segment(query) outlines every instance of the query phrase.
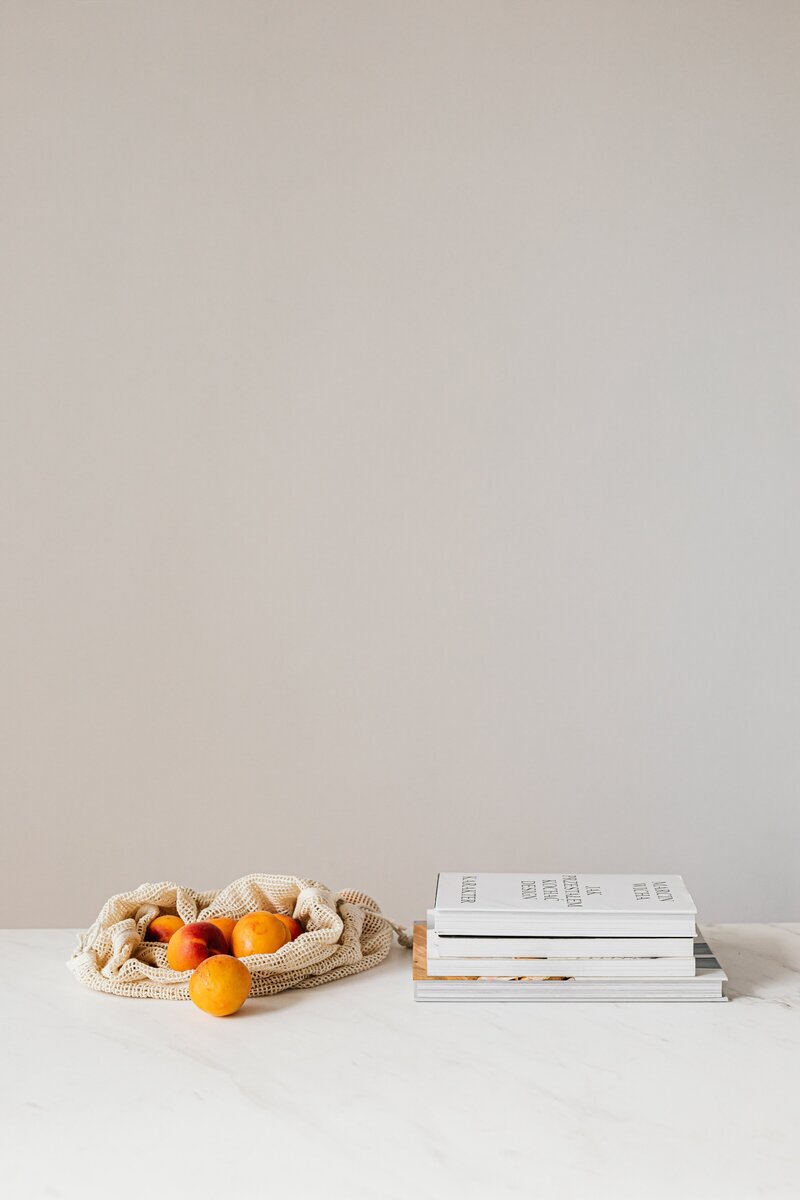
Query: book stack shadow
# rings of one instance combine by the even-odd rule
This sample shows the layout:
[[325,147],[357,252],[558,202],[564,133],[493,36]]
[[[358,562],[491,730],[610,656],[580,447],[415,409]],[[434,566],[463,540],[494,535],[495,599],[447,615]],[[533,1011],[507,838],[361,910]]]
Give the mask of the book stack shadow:
[[438,877],[434,907],[428,911],[427,922],[415,924],[413,959],[414,996],[417,1001],[565,1001],[709,1002],[726,1000],[723,989],[727,976],[696,928],[696,907],[680,875],[653,876],[442,873]]

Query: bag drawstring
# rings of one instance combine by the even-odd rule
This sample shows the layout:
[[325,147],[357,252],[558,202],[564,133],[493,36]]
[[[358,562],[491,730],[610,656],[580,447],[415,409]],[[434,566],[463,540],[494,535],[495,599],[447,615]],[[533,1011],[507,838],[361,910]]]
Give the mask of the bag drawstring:
[[382,914],[371,912],[371,915],[385,922],[396,934],[399,945],[406,949],[413,949],[413,937],[404,926],[394,922]]

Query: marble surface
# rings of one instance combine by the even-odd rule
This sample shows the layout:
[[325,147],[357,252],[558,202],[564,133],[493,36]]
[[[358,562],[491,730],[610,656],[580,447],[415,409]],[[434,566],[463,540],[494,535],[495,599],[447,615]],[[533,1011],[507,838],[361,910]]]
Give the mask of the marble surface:
[[670,1200],[800,1197],[800,924],[704,927],[730,978],[730,1004],[447,1005],[412,1002],[409,953],[396,949],[382,968],[314,990],[249,1002],[237,1017],[215,1021],[187,1003],[130,1000],[84,992],[64,967],[76,936],[65,930],[0,932],[0,1153],[3,1196],[39,1198],[177,1196],[190,1198],[319,1197],[378,1200],[435,1197],[492,1200],[547,1192],[562,1197]]

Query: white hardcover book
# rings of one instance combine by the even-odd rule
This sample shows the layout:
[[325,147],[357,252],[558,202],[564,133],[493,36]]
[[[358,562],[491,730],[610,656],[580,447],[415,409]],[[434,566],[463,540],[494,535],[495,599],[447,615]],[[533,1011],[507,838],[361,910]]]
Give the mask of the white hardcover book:
[[495,958],[473,957],[453,959],[432,958],[428,956],[428,971],[431,976],[440,978],[463,977],[521,978],[628,979],[632,980],[658,978],[668,979],[691,978],[695,975],[695,957],[651,958]]
[[471,980],[431,979],[414,983],[414,998],[418,1001],[500,1002],[718,1002],[727,1000],[721,989],[728,976],[719,968],[699,969],[692,980],[567,980],[481,979]]
[[586,937],[688,937],[694,935],[696,908],[680,875],[528,874],[477,873],[441,873],[438,878],[434,915],[435,932],[441,935],[491,936],[501,934],[523,937],[580,935]]
[[472,937],[461,935],[442,936],[434,930],[434,910],[428,910],[427,946],[429,959],[445,959],[471,957],[552,957],[575,958],[684,958],[693,955],[693,937],[622,937],[610,938],[588,937],[528,937],[498,936]]

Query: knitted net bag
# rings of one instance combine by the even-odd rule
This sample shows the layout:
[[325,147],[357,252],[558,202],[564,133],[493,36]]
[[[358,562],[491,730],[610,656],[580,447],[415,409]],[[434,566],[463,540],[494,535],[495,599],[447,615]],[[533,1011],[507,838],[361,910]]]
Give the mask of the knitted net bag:
[[250,874],[231,883],[221,891],[200,892],[172,883],[146,884],[108,899],[91,928],[80,936],[78,947],[67,965],[81,983],[93,990],[131,997],[188,1000],[191,971],[176,972],[167,965],[166,944],[144,940],[147,928],[156,915],[176,914],[186,923],[223,916],[238,918],[258,909],[296,917],[306,932],[274,953],[248,956],[245,961],[252,978],[252,996],[272,995],[289,988],[308,988],[367,970],[383,961],[389,953],[394,932],[403,947],[412,943],[406,930],[382,915],[376,902],[360,891],[344,890],[335,893],[316,881],[285,875]]

